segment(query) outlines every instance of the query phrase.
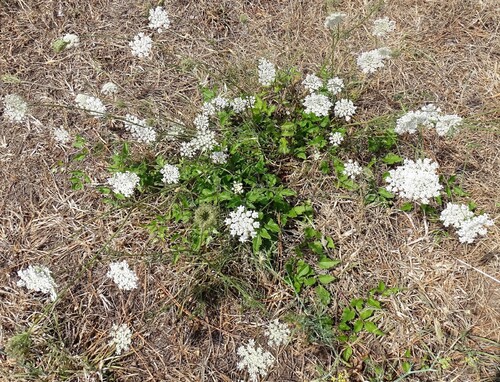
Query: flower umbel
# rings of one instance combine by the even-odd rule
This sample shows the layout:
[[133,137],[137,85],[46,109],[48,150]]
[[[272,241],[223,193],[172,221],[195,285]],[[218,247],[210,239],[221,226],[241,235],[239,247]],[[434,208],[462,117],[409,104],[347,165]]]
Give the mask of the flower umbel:
[[338,77],[330,78],[327,82],[327,90],[333,95],[335,95],[341,92],[344,87],[344,83],[342,79]]
[[348,162],[344,163],[344,167],[343,174],[351,178],[351,179],[355,179],[356,176],[361,174],[362,172],[362,168],[357,161],[353,161],[352,159],[349,159]]
[[274,82],[276,75],[275,65],[263,58],[262,57],[259,61],[258,70],[259,79],[259,83],[263,85],[264,86],[269,86]]
[[141,32],[134,36],[133,40],[128,43],[132,51],[132,55],[136,56],[140,58],[146,58],[150,56],[152,48],[152,39],[148,36]]
[[135,187],[136,187],[140,180],[139,176],[137,174],[127,171],[125,172],[119,172],[115,173],[112,177],[108,178],[108,183],[112,188],[115,193],[121,194],[125,197],[129,197],[133,195]]
[[379,37],[383,37],[387,34],[394,31],[395,29],[395,21],[391,20],[390,21],[388,17],[383,17],[385,18],[378,19],[374,21],[373,25],[372,34],[375,36]]
[[162,181],[165,183],[170,184],[174,184],[179,182],[180,174],[179,170],[176,166],[168,164],[165,164],[163,168],[160,171],[163,176]]
[[166,11],[163,7],[159,6],[155,8],[150,9],[149,14],[149,23],[148,27],[151,29],[156,29],[161,34],[164,29],[168,29],[170,25],[170,20]]
[[256,229],[260,228],[260,223],[256,220],[258,217],[258,213],[252,210],[248,210],[243,206],[239,206],[236,210],[230,213],[228,218],[225,220],[225,224],[230,228],[230,236],[238,236],[240,242],[244,242],[251,238],[255,237],[257,233]]
[[264,333],[268,338],[268,345],[272,347],[276,346],[277,347],[283,344],[286,344],[289,340],[290,334],[290,330],[288,326],[284,323],[280,323],[278,319],[276,319],[269,323],[268,327]]
[[117,85],[112,82],[108,82],[104,84],[103,84],[101,88],[101,93],[105,95],[110,95],[115,94],[118,92],[118,88]]
[[242,345],[238,348],[237,353],[241,358],[236,367],[240,370],[247,369],[249,375],[250,381],[255,382],[257,381],[259,376],[264,377],[268,374],[268,369],[274,364],[274,359],[270,352],[265,351],[260,347],[256,345],[254,340],[250,339],[246,345]]
[[131,290],[137,288],[137,283],[138,279],[134,271],[130,269],[128,264],[125,260],[120,262],[114,262],[110,264],[110,268],[107,274],[108,277],[113,279],[113,280],[117,285],[119,289],[124,290]]
[[28,109],[28,105],[19,95],[13,94],[9,94],[4,97],[3,101],[4,105],[4,116],[8,121],[13,122],[19,123],[25,120]]
[[344,139],[343,134],[340,132],[331,132],[329,136],[329,142],[334,146],[339,146],[342,142]]
[[118,356],[124,351],[128,351],[130,346],[132,334],[130,328],[125,324],[118,325],[114,324],[110,332],[109,336],[112,337],[108,345],[115,345],[115,351]]
[[340,12],[335,12],[333,13],[332,13],[326,17],[324,23],[324,27],[328,29],[333,29],[343,21],[347,15],[347,14]]
[[307,95],[303,101],[305,108],[304,113],[312,113],[319,117],[328,115],[331,108],[333,104],[328,98],[327,96],[321,94],[314,93]]
[[55,289],[57,286],[52,278],[50,270],[47,267],[39,265],[30,265],[29,267],[23,270],[19,270],[17,273],[20,279],[16,284],[21,287],[25,287],[29,290],[35,291],[47,294],[50,294],[51,300],[54,301],[57,296]]
[[318,90],[323,86],[323,82],[322,79],[317,76],[313,74],[308,74],[302,82],[302,83],[307,90],[311,93],[312,93]]
[[355,114],[357,107],[355,106],[354,105],[352,101],[347,99],[339,99],[335,104],[334,109],[334,113],[336,117],[341,118],[345,118],[346,121],[350,121],[351,117]]
[[83,94],[78,94],[75,99],[78,107],[88,112],[88,113],[96,118],[100,118],[104,116],[106,112],[106,108],[102,101],[99,98]]
[[448,203],[446,208],[441,212],[440,219],[445,227],[452,226],[456,228],[459,236],[459,241],[462,243],[472,243],[478,235],[484,236],[487,232],[487,226],[491,226],[494,224],[487,214],[476,216],[474,214],[466,205],[463,205]]

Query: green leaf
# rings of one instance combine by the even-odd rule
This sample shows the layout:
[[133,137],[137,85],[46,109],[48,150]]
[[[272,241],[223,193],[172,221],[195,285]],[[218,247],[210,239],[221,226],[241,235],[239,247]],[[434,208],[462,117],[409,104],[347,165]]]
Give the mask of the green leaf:
[[311,277],[307,278],[303,281],[304,285],[309,286],[311,286],[315,284],[317,280],[316,281],[316,277]]
[[321,303],[326,306],[327,305],[331,302],[331,296],[329,292],[321,285],[318,285],[315,289],[317,294],[320,299]]
[[338,265],[342,261],[338,260],[330,259],[325,257],[321,258],[321,259],[318,264],[319,268],[327,270],[332,268]]
[[392,164],[399,163],[403,162],[403,158],[393,153],[389,153],[381,160],[385,163],[390,165]]
[[364,320],[372,316],[374,311],[373,309],[364,309],[360,314],[360,318]]
[[402,210],[400,211],[408,212],[413,210],[413,203],[409,202],[407,202],[403,204],[400,209]]
[[407,361],[406,361],[402,363],[402,367],[404,372],[406,373],[410,373],[412,366],[411,368],[411,363]]
[[343,322],[345,323],[350,321],[354,319],[356,315],[356,314],[355,310],[348,308],[344,308],[341,318],[341,322]]
[[269,231],[277,233],[280,232],[280,228],[277,223],[275,223],[273,219],[270,219],[265,226]]
[[378,309],[381,309],[381,303],[377,300],[374,299],[370,297],[367,300],[367,304]]
[[342,355],[342,359],[347,362],[348,362],[351,357],[353,353],[353,349],[351,347],[347,347],[343,350]]
[[310,275],[311,269],[309,265],[307,263],[303,262],[299,265],[299,266],[297,270],[297,276],[300,277],[304,277]]
[[350,331],[351,329],[351,328],[347,323],[343,322],[341,322],[340,324],[339,322],[338,328],[339,330],[344,331]]
[[319,275],[318,278],[319,282],[320,282],[325,285],[330,283],[334,281],[335,279],[335,277],[331,275]]
[[265,228],[262,228],[259,233],[259,235],[263,238],[270,240],[271,240],[271,237],[268,232]]
[[378,190],[378,194],[382,197],[386,199],[390,199],[394,198],[394,194],[393,194],[384,188],[382,187],[381,186]]
[[253,250],[254,254],[256,254],[258,253],[260,248],[262,244],[262,238],[260,235],[256,235],[253,240]]
[[355,333],[359,333],[362,330],[364,323],[362,320],[358,319],[359,320],[356,320],[353,326],[353,329]]
[[366,321],[364,324],[364,329],[368,332],[377,335],[384,335],[384,334],[374,323],[370,321]]

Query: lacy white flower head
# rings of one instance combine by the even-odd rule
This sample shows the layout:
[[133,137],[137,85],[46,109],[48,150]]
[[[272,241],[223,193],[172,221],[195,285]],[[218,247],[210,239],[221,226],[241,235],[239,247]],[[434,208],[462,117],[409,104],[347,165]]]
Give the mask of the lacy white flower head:
[[52,278],[50,270],[47,267],[39,265],[29,265],[27,269],[17,271],[17,273],[20,279],[16,284],[21,287],[25,287],[29,290],[35,291],[47,294],[50,294],[51,300],[54,301],[57,296],[55,289],[57,286]]
[[182,157],[189,158],[193,158],[196,153],[196,151],[195,142],[191,141],[187,142],[182,142],[180,146],[180,154]]
[[166,11],[163,7],[158,6],[149,10],[149,23],[148,27],[151,29],[156,29],[160,34],[164,29],[168,29],[170,25],[170,20]]
[[302,85],[311,93],[313,93],[323,87],[323,83],[322,79],[317,76],[313,74],[308,74],[302,82]]
[[243,188],[243,184],[240,182],[234,182],[232,186],[232,190],[234,194],[242,194],[244,190]]
[[164,183],[171,184],[175,184],[179,182],[180,174],[179,170],[176,166],[168,164],[165,164],[161,170],[160,171],[163,176],[162,180]]
[[237,354],[239,355],[240,359],[237,366],[238,370],[246,369],[249,375],[250,381],[255,382],[257,381],[259,377],[265,377],[268,373],[268,369],[273,365],[274,361],[272,354],[264,350],[256,344],[254,340],[250,339],[246,345],[241,345],[237,350]]
[[435,128],[438,136],[451,135],[457,131],[462,122],[462,118],[456,115],[445,115],[441,114],[441,109],[432,104],[423,106],[420,110],[414,111],[410,111],[398,119],[396,122],[395,132],[398,134],[410,133],[411,134],[417,131],[419,127],[428,128]]
[[328,29],[333,29],[337,26],[346,18],[347,14],[340,12],[336,12],[331,14],[326,17],[324,23],[324,27]]
[[352,101],[347,99],[339,99],[335,104],[334,109],[334,113],[336,117],[341,118],[345,118],[346,121],[350,121],[351,117],[355,114],[357,107],[355,106],[354,105]]
[[134,271],[130,269],[128,264],[125,260],[120,262],[114,262],[110,264],[110,268],[107,274],[108,277],[113,279],[113,280],[117,285],[120,290],[131,290],[137,288],[137,283],[138,279]]
[[79,108],[84,110],[96,118],[100,118],[105,116],[106,111],[106,107],[100,99],[95,97],[83,94],[78,94],[75,99],[76,104]]
[[3,100],[4,106],[4,111],[3,113],[6,119],[11,122],[19,123],[25,120],[28,111],[28,107],[27,103],[23,99],[23,98],[18,95],[14,94],[9,94],[4,96]]
[[489,217],[486,213],[482,215],[476,216],[469,219],[463,221],[460,227],[457,231],[457,233],[459,236],[459,241],[462,243],[471,243],[475,240],[478,235],[485,236],[487,233],[487,226],[493,226],[494,222]]
[[111,330],[109,335],[111,338],[109,345],[111,346],[115,345],[115,352],[118,356],[124,351],[128,351],[130,347],[131,343],[132,334],[130,328],[125,324],[118,325],[114,324]]
[[229,107],[229,101],[228,99],[220,95],[211,100],[212,105],[213,105],[216,112],[224,110],[228,105]]
[[203,128],[201,129],[197,129],[197,134],[195,138],[191,142],[195,151],[211,151],[217,143],[215,131],[211,130],[207,128]]
[[389,175],[385,180],[390,184],[386,187],[388,191],[393,192],[406,199],[419,202],[425,204],[429,203],[430,198],[436,197],[440,195],[440,191],[443,187],[439,182],[439,177],[436,171],[439,165],[430,159],[427,158],[414,161],[409,159],[404,159],[404,164],[394,169],[389,171]]
[[156,131],[152,127],[147,124],[146,120],[127,114],[124,121],[125,128],[130,132],[133,138],[139,142],[141,142],[149,144],[155,142],[157,137]]
[[258,214],[256,211],[248,210],[243,206],[239,206],[235,211],[229,213],[229,217],[225,220],[225,224],[230,228],[230,236],[238,236],[240,242],[244,242],[256,236],[257,232],[256,229],[260,228],[260,223],[256,219],[258,218]]
[[435,126],[436,131],[439,136],[451,135],[455,133],[461,125],[463,120],[460,116],[456,115],[443,115],[438,117]]
[[290,330],[287,324],[283,323],[280,323],[277,318],[269,323],[268,327],[264,333],[268,338],[268,345],[271,347],[278,347],[283,344],[285,344],[289,341],[290,337]]
[[469,210],[468,206],[451,203],[447,203],[446,208],[442,211],[440,215],[440,219],[445,227],[452,226],[459,229],[463,222],[470,219],[474,216],[473,212]]
[[57,128],[53,130],[53,136],[56,142],[63,145],[69,143],[70,139],[70,135],[68,131],[61,126],[60,128]]
[[251,96],[246,98],[238,97],[234,98],[230,103],[231,106],[235,113],[241,113],[250,108],[252,108],[255,102],[255,97]]
[[383,17],[385,18],[378,19],[373,22],[373,25],[372,34],[377,37],[383,37],[389,33],[394,31],[396,25],[395,21],[391,20],[387,17]]
[[377,49],[361,53],[357,59],[357,65],[359,66],[363,73],[368,74],[376,72],[380,68],[385,66],[384,62],[385,56],[381,54],[381,52]]
[[263,58],[262,57],[259,61],[258,70],[259,79],[259,83],[265,86],[269,86],[274,82],[276,75],[275,65]]
[[319,117],[328,115],[330,110],[333,105],[327,96],[321,94],[313,93],[308,95],[307,95],[303,101],[303,104],[305,107],[304,113],[312,113]]
[[217,164],[226,164],[229,156],[227,152],[225,151],[214,151],[213,153],[212,151],[211,157],[212,163]]
[[117,172],[111,177],[107,179],[108,183],[115,193],[121,194],[125,197],[129,197],[133,195],[135,187],[139,184],[140,179],[138,175],[131,172],[127,171],[125,172]]
[[69,49],[78,47],[80,44],[80,40],[78,35],[69,33],[70,34],[65,34],[62,38],[62,40],[65,44],[65,49]]
[[331,132],[329,136],[329,143],[336,147],[340,145],[344,139],[343,134],[340,132]]
[[133,40],[128,43],[132,51],[132,55],[136,56],[140,58],[146,58],[150,56],[152,48],[152,38],[148,36],[141,32],[134,36]]
[[327,89],[332,95],[336,95],[342,91],[344,87],[344,83],[342,79],[338,77],[330,78],[327,82]]
[[341,172],[345,175],[351,178],[351,179],[355,179],[356,176],[361,174],[362,172],[362,168],[357,161],[352,161],[354,160],[350,159],[345,163],[344,164],[344,170]]
[[112,95],[117,93],[118,92],[118,88],[117,85],[112,82],[107,82],[103,84],[101,88],[101,93],[105,95]]

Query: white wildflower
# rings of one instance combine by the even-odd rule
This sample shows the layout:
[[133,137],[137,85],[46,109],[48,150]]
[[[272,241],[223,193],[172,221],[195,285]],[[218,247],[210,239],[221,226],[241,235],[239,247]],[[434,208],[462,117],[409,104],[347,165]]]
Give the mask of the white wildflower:
[[320,94],[314,93],[307,95],[303,101],[305,108],[304,113],[312,113],[319,117],[328,115],[331,108],[333,104],[328,98],[327,96]]
[[163,168],[160,171],[163,176],[162,181],[168,184],[175,184],[179,182],[180,174],[179,170],[176,166],[168,164],[165,164]]
[[226,164],[229,156],[226,151],[213,151],[211,155],[212,162],[215,164]]
[[278,319],[276,319],[269,323],[268,327],[264,333],[268,338],[268,345],[272,347],[276,346],[277,347],[283,344],[286,344],[289,340],[290,334],[290,330],[288,326],[284,323],[280,323]]
[[207,114],[201,113],[203,114],[198,114],[195,118],[193,122],[195,126],[198,130],[208,129],[209,125],[209,118]]
[[195,138],[191,141],[195,151],[211,151],[217,143],[215,135],[215,131],[211,130],[207,128],[197,129],[197,134]]
[[332,132],[329,136],[329,142],[334,146],[339,146],[342,142],[344,139],[343,134],[340,132]]
[[146,120],[137,118],[139,117],[127,114],[124,121],[125,128],[130,132],[133,138],[139,142],[141,142],[149,144],[155,142],[157,137],[156,131],[152,127],[148,125]]
[[111,330],[109,335],[112,339],[110,340],[109,345],[111,346],[115,345],[115,351],[118,356],[124,351],[128,351],[131,344],[131,340],[132,334],[130,328],[125,324],[118,325],[114,324]]
[[362,172],[362,168],[357,161],[353,161],[352,159],[349,159],[348,162],[344,163],[344,170],[341,172],[345,175],[351,178],[351,179],[355,179],[356,176],[361,174]]
[[333,29],[338,25],[346,18],[347,14],[340,12],[336,12],[327,16],[324,22],[324,27],[328,29]]
[[267,86],[271,85],[274,81],[276,76],[276,70],[274,65],[270,62],[263,58],[262,57],[259,61],[258,70],[259,79],[259,83],[263,85],[263,86]]
[[456,131],[462,123],[462,118],[457,115],[442,115],[444,116],[439,116],[435,125],[436,132],[440,136],[450,135],[456,132]]
[[336,95],[342,91],[344,87],[344,83],[342,79],[338,77],[330,78],[327,82],[327,89],[332,95]]
[[440,195],[440,191],[443,187],[439,182],[439,177],[436,171],[439,165],[426,157],[425,159],[419,159],[415,161],[407,159],[404,160],[404,164],[394,169],[389,171],[389,175],[385,181],[390,184],[386,187],[388,191],[396,193],[401,197],[414,201],[417,201],[424,204],[428,204],[430,198],[436,197]]
[[136,56],[140,58],[145,58],[150,56],[152,48],[152,38],[148,36],[141,32],[134,36],[133,40],[128,43],[132,51],[132,55]]
[[452,226],[456,228],[460,228],[463,222],[470,219],[474,216],[473,212],[469,210],[468,206],[450,203],[447,203],[446,208],[442,211],[440,215],[440,219],[445,227]]
[[50,294],[51,300],[54,301],[57,296],[55,289],[57,286],[52,278],[50,270],[47,267],[39,265],[29,265],[27,269],[17,271],[17,273],[20,279],[16,284],[21,287],[25,287],[29,290],[40,292],[46,294]]
[[124,172],[117,172],[111,177],[107,179],[108,183],[112,188],[114,193],[122,194],[125,197],[129,197],[133,195],[135,187],[139,184],[140,179],[138,175],[131,172],[128,171]]
[[347,99],[339,99],[335,104],[334,109],[334,113],[336,117],[341,118],[345,118],[346,121],[350,121],[351,117],[355,114],[357,107],[355,106],[354,105],[352,101]]
[[225,220],[225,224],[230,228],[230,236],[238,236],[240,242],[244,242],[251,238],[255,237],[257,233],[256,230],[260,227],[260,223],[256,219],[258,218],[258,214],[256,211],[248,210],[243,206],[239,206],[236,210],[230,213],[228,218]]
[[181,145],[180,150],[180,154],[182,157],[189,158],[193,158],[196,153],[196,149],[193,141],[188,141],[190,142],[182,142]]
[[395,25],[396,25],[395,21],[391,20],[387,17],[383,17],[385,18],[378,19],[374,21],[373,25],[372,34],[375,36],[379,37],[383,37],[387,34],[394,31],[395,29]]
[[243,184],[240,182],[234,182],[232,186],[232,190],[234,194],[242,194],[244,190],[243,189]]
[[200,116],[204,116],[207,120],[207,125],[208,123],[208,119],[210,116],[214,116],[216,113],[215,105],[211,102],[210,101],[206,101],[202,106],[201,110],[201,114],[198,115]]
[[308,74],[304,80],[303,79],[302,83],[307,90],[311,93],[312,93],[318,90],[323,86],[323,82],[322,79],[317,76],[313,74]]
[[151,29],[156,29],[160,34],[164,29],[168,29],[170,25],[170,20],[166,11],[163,7],[158,6],[149,10],[149,23],[148,27]]
[[472,243],[476,238],[479,235],[483,236],[487,234],[487,226],[492,226],[494,223],[486,213],[482,215],[476,216],[466,220],[463,222],[457,232],[459,236],[459,241],[462,243]]
[[131,290],[137,288],[137,283],[138,279],[134,271],[130,269],[128,264],[125,260],[120,262],[114,262],[110,264],[110,268],[107,273],[107,277],[112,278],[117,285],[120,290]]
[[7,120],[15,123],[19,123],[25,120],[28,111],[28,107],[27,103],[23,99],[23,98],[18,95],[14,94],[9,94],[4,97],[3,101],[4,105],[4,115]]
[[62,37],[62,41],[67,45],[65,45],[65,49],[69,49],[78,47],[80,44],[80,40],[78,35],[69,33],[70,34],[66,34]]
[[246,98],[238,97],[234,98],[230,103],[235,113],[240,113],[244,112],[247,108],[252,108],[255,102],[255,97],[251,96]]
[[84,110],[96,118],[104,117],[106,112],[106,108],[102,101],[99,98],[83,94],[78,94],[75,99],[76,104],[79,108]]
[[359,66],[363,73],[367,74],[374,73],[378,69],[384,67],[384,57],[378,49],[377,49],[361,53],[357,59],[357,65]]
[[229,100],[226,98],[222,96],[218,96],[211,100],[211,102],[215,109],[215,111],[220,111],[224,109],[228,106],[229,106]]
[[101,93],[105,95],[110,95],[115,94],[118,92],[118,88],[117,85],[112,82],[107,82],[101,86]]
[[255,382],[258,380],[259,376],[264,377],[268,374],[268,369],[274,364],[274,359],[271,354],[255,344],[255,341],[252,339],[248,341],[247,345],[242,345],[237,349],[237,353],[241,359],[238,363],[237,368],[240,370],[246,369],[249,375],[250,381]]
[[57,142],[64,145],[65,144],[69,143],[70,139],[70,135],[68,131],[61,126],[60,128],[57,128],[53,130],[53,136],[56,141]]

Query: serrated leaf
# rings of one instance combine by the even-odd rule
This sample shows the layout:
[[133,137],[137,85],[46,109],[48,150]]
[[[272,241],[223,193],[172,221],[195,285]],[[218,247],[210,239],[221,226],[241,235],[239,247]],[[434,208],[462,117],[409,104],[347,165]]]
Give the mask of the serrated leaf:
[[265,226],[269,231],[277,233],[280,232],[280,228],[276,222],[275,223],[273,219],[270,219],[266,224]]
[[345,308],[344,309],[341,317],[341,321],[345,323],[354,319],[356,315],[356,313],[353,309]]
[[364,323],[362,320],[358,319],[358,321],[357,319],[353,325],[353,330],[355,333],[359,333],[362,330]]
[[263,228],[259,231],[259,235],[263,238],[270,240],[271,240],[271,237],[268,232],[265,228]]
[[368,332],[377,335],[384,335],[384,334],[376,325],[376,324],[370,321],[365,321],[364,325],[364,329]]
[[360,318],[364,320],[372,316],[373,314],[373,309],[364,309],[360,314]]
[[377,300],[374,299],[370,297],[367,300],[367,304],[378,309],[381,309],[381,303]]

